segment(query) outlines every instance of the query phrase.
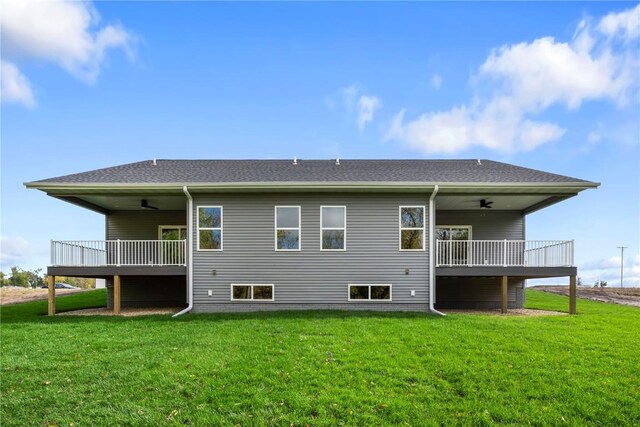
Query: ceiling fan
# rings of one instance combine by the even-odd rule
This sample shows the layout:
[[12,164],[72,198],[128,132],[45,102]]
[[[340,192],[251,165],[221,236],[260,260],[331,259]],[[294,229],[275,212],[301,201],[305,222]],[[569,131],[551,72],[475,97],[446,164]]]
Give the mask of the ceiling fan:
[[153,206],[149,205],[147,200],[142,198],[140,207],[144,209],[150,209],[157,210],[160,208]]
[[491,201],[488,201],[485,199],[481,199],[480,202],[480,208],[483,209],[491,209],[492,207],[491,205],[495,202]]

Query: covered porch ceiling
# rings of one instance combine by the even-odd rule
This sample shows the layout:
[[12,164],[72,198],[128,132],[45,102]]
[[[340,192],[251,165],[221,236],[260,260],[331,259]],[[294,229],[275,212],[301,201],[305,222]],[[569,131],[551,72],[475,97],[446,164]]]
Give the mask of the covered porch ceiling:
[[[516,210],[525,213],[530,213],[559,202],[575,195],[572,194],[553,195],[545,194],[502,194],[480,193],[474,194],[438,195],[435,200],[435,205],[437,210],[483,210],[487,211],[498,210]],[[484,200],[491,208],[482,207],[481,200]]]
[[[441,187],[435,200],[436,210],[517,210],[527,214],[574,196],[583,189],[569,186],[528,186],[479,185],[466,187],[452,186]],[[106,186],[86,186],[71,188],[56,188],[39,188],[51,196],[103,214],[119,210],[132,210],[143,209],[140,202],[145,199],[149,205],[156,207],[160,210],[182,210],[186,208],[186,198],[180,186],[168,188],[136,186],[117,188]],[[308,186],[300,187],[270,186],[263,188],[240,188],[188,187],[191,194],[266,192],[348,192],[371,193],[394,193],[399,192],[424,193],[425,203],[436,187],[423,184],[418,186],[407,185],[377,186],[369,184],[359,186]],[[481,200],[486,200],[491,205],[490,209],[481,206]]]
[[[176,195],[150,194],[141,193],[138,195],[79,195],[74,196],[66,195],[51,195],[56,198],[102,214],[107,214],[113,211],[126,210],[156,210],[151,207],[157,208],[159,210],[187,210],[187,199],[185,195],[180,196]],[[142,207],[142,200],[146,200],[148,207],[144,208]]]
[[[501,194],[481,193],[474,194],[438,195],[435,200],[436,210],[443,210],[515,210],[529,213],[571,197],[572,195],[524,194]],[[141,207],[142,200],[146,200],[147,204],[162,210],[185,210],[187,200],[186,196],[159,194],[149,194],[141,193],[136,195],[89,194],[72,196],[68,195],[62,195],[52,196],[65,201],[98,212],[106,214],[112,211],[125,210],[134,210],[145,209]],[[481,199],[490,204],[491,208],[485,208],[481,206]]]

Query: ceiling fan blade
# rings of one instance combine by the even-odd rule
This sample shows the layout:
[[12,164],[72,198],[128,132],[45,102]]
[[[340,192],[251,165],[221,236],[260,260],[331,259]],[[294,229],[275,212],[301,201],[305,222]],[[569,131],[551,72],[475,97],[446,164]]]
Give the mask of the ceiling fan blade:
[[141,202],[141,208],[151,209],[156,210],[160,209],[154,206],[149,205],[147,200],[146,199],[142,199]]
[[491,209],[492,207],[493,201],[488,201],[485,199],[481,199],[480,202],[480,208],[482,208]]

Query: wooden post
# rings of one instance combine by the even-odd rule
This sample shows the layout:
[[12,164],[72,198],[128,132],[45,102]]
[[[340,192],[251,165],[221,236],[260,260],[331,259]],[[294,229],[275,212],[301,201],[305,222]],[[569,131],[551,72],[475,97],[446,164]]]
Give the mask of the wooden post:
[[48,315],[50,316],[54,316],[55,314],[55,276],[48,276]]
[[121,307],[121,283],[119,274],[114,276],[113,297],[113,315],[120,315]]
[[502,289],[501,310],[502,314],[506,314],[508,309],[508,276],[502,276],[501,291]]
[[570,276],[569,295],[569,314],[576,314],[576,276]]

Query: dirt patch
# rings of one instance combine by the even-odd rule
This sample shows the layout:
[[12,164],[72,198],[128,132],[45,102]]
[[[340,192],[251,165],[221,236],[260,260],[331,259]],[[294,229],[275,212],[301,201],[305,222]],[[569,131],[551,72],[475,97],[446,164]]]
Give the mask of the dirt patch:
[[[577,297],[590,300],[602,302],[640,307],[640,288],[599,288],[577,287]],[[565,296],[569,295],[569,286],[535,286],[530,288],[541,291]]]
[[[567,313],[562,312],[542,310],[530,309],[509,309],[505,315],[508,316],[551,316],[566,315]],[[500,309],[494,310],[478,310],[452,309],[444,310],[440,310],[446,314],[467,314],[490,315],[503,315]]]
[[[2,287],[0,290],[0,305],[4,306],[14,304],[32,301],[45,300],[48,298],[48,289],[43,289],[39,288],[35,289],[30,288],[8,287]],[[86,291],[90,289],[82,289],[78,290],[70,289],[56,289],[56,296],[67,295]]]
[[[182,308],[122,308],[120,316],[127,317],[150,315],[161,315],[174,314],[180,311]],[[56,314],[59,316],[113,316],[113,311],[105,307],[99,308],[85,309],[65,312]]]

